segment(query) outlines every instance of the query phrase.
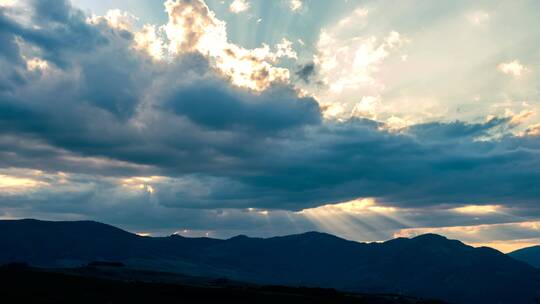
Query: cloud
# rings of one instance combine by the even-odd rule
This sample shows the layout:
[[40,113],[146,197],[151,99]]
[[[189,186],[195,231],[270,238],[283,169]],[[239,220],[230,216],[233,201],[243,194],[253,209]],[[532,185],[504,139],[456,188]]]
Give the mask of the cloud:
[[155,25],[145,24],[141,31],[135,33],[134,37],[135,47],[137,49],[147,53],[154,59],[159,61],[164,59],[165,49],[165,45],[163,39],[159,36],[158,31]]
[[276,45],[276,52],[275,54],[276,58],[283,58],[298,59],[297,54],[293,49],[292,47],[293,43],[285,38],[282,41]]
[[295,74],[299,77],[298,78],[306,83],[309,83],[311,79],[315,74],[316,73],[316,69],[315,64],[312,62],[299,66],[298,69]]
[[0,0],[0,7],[7,7],[12,6],[16,4],[17,0]]
[[98,24],[102,22],[106,23],[110,27],[122,30],[132,30],[137,19],[134,15],[122,11],[118,9],[108,10],[105,16],[98,16],[94,15],[88,18],[88,22],[92,24]]
[[535,124],[530,126],[525,130],[524,135],[527,136],[540,136],[540,124]]
[[[356,34],[362,27],[361,23],[367,15],[367,10],[360,8],[355,11],[352,16],[345,17],[334,26],[321,31],[317,45],[317,53],[314,61],[317,67],[319,77],[328,89],[324,92],[318,94],[323,104],[339,103],[343,110],[338,115],[342,117],[350,117],[355,110],[358,100],[363,97],[379,95],[385,85],[376,76],[382,64],[390,55],[398,50],[408,41],[402,34],[393,30],[381,37],[372,35]],[[372,118],[374,116],[364,116]]]
[[320,114],[318,104],[311,98],[299,99],[294,92],[278,88],[266,91],[260,95],[247,94],[238,90],[232,90],[224,84],[210,82],[202,84],[191,84],[186,87],[177,89],[165,106],[168,110],[188,118],[199,125],[220,130],[225,130],[238,128],[246,132],[253,128],[261,132],[269,132],[320,123]]
[[[16,176],[0,174],[0,189],[4,193],[8,193],[13,194],[27,191],[31,189],[47,185],[47,184],[33,179]],[[40,174],[37,171],[36,174]]]
[[236,14],[243,12],[249,9],[250,7],[250,3],[246,0],[234,0],[229,6],[229,11]]
[[33,71],[44,71],[48,69],[49,68],[49,64],[45,61],[39,58],[33,58],[26,61],[27,67],[28,70]]
[[[0,175],[13,192],[1,194],[0,207],[3,217],[24,217],[31,216],[61,219],[93,218],[128,227],[141,227],[155,230],[184,228],[221,235],[259,227],[263,234],[286,233],[324,227],[350,236],[351,229],[344,226],[347,222],[366,231],[364,240],[388,239],[398,228],[470,225],[480,216],[484,222],[508,222],[517,220],[498,212],[503,211],[532,222],[540,215],[537,202],[540,192],[534,183],[539,179],[539,138],[533,135],[537,127],[530,126],[530,132],[516,136],[510,132],[529,115],[525,113],[495,117],[482,122],[444,121],[419,124],[410,123],[391,133],[384,123],[361,117],[374,115],[381,101],[378,94],[358,94],[355,109],[360,116],[341,121],[324,119],[322,112],[329,109],[319,106],[315,98],[303,95],[271,73],[287,73],[274,63],[281,58],[294,58],[291,43],[283,41],[278,48],[245,49],[228,41],[225,25],[200,1],[167,1],[169,21],[164,27],[148,25],[141,29],[119,26],[108,21],[90,22],[85,14],[63,1],[50,1],[46,7],[36,1],[29,8],[30,18],[38,27],[29,26],[8,14],[1,14],[0,38],[7,43],[0,45],[0,65],[6,68],[0,80]],[[377,80],[373,72],[401,42],[402,36],[391,32],[376,39],[364,38],[352,41],[367,57],[353,70],[367,73],[361,77]],[[313,83],[320,67],[307,64],[298,75]],[[497,205],[494,212],[470,212],[488,209]],[[352,48],[345,53],[356,58]],[[80,41],[83,46],[75,46],[72,41]]]
[[289,8],[294,12],[301,10],[303,6],[303,4],[302,0],[290,0],[289,3]]
[[[298,86],[317,97],[323,107],[334,113],[339,112],[337,119],[348,119],[355,106],[365,96],[378,97],[380,101],[375,111],[377,120],[386,123],[391,119],[415,123],[458,120],[479,121],[488,115],[503,116],[507,108],[518,114],[526,109],[537,111],[538,105],[532,101],[525,107],[523,102],[539,99],[533,66],[537,66],[538,58],[532,50],[538,42],[529,25],[539,19],[537,12],[529,3],[506,3],[499,1],[484,3],[480,6],[466,1],[458,1],[451,5],[444,5],[414,1],[398,6],[385,2],[366,2],[360,6],[349,0],[346,9],[341,9],[338,15],[332,17],[333,22],[324,22],[321,28],[338,42],[328,49],[340,52],[342,46],[349,50],[348,54],[354,54],[360,47],[360,41],[373,37],[377,39],[373,49],[377,49],[390,32],[398,32],[405,42],[398,47],[387,49],[388,55],[371,66],[369,82],[354,81],[357,75],[366,75],[362,72],[346,73],[353,70],[352,58],[341,64],[339,55],[333,63],[331,50],[325,62],[335,64],[336,76],[343,70],[343,80],[328,78],[326,88],[314,83],[308,85],[299,80]],[[520,77],[502,73],[497,67],[500,63],[509,63],[519,57],[519,64],[524,66]],[[424,5],[424,10],[418,11],[418,5]],[[315,40],[309,36],[308,46]],[[537,123],[538,117],[533,117],[531,122]],[[370,58],[363,54],[360,58]],[[333,92],[332,83],[336,84]]]
[[517,126],[523,123],[536,114],[534,111],[530,110],[525,110],[520,113],[516,114],[514,114],[510,109],[507,113],[511,118],[509,123],[512,125]]
[[527,69],[517,60],[513,60],[513,61],[502,63],[497,66],[497,69],[502,73],[510,75],[517,77],[521,76]]
[[470,206],[466,206],[454,208],[452,210],[459,213],[478,215],[482,214],[498,212],[500,210],[501,206],[495,205],[468,205]]
[[[29,55],[25,53],[32,51],[32,47],[38,48],[41,59],[51,62],[58,66],[65,67],[71,64],[66,59],[70,54],[79,53],[90,52],[96,47],[107,43],[106,39],[98,30],[87,23],[82,12],[76,9],[73,9],[68,1],[60,0],[45,0],[43,1],[30,1],[32,5],[29,10],[33,14],[29,17],[34,26],[29,26],[17,22],[5,16],[4,11],[0,12],[0,17],[3,23],[2,30],[4,39],[8,42],[7,46],[9,51],[8,55],[17,62],[22,61],[19,59]],[[15,37],[22,39],[17,43]],[[18,59],[13,57],[18,55]]]
[[232,83],[240,87],[247,88],[257,91],[265,90],[274,83],[287,83],[289,79],[289,69],[277,67],[273,65],[282,57],[295,58],[296,54],[291,48],[291,44],[288,40],[284,40],[276,46],[277,50],[273,52],[268,45],[264,44],[260,47],[255,49],[246,49],[229,42],[227,35],[225,22],[216,18],[203,1],[199,0],[192,1],[180,0],[168,0],[165,4],[169,19],[165,29],[169,42],[168,46],[169,52],[176,56],[195,51],[211,59],[212,65],[224,75],[230,79]]

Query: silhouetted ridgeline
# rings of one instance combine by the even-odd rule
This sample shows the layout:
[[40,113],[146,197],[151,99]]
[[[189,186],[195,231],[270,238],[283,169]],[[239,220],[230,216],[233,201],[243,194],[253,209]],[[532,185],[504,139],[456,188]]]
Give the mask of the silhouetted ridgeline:
[[0,243],[5,250],[0,251],[0,262],[20,261],[43,267],[60,267],[85,265],[92,261],[111,261],[120,262],[131,268],[181,273],[186,275],[215,278],[226,277],[232,280],[256,283],[333,288],[352,292],[402,294],[428,298],[439,298],[454,303],[535,303],[540,296],[540,270],[489,248],[473,248],[462,243],[436,235],[425,235],[410,239],[401,238],[382,243],[367,244],[349,241],[327,234],[313,232],[297,235],[264,239],[241,236],[226,240],[174,236],[159,238],[140,237],[108,225],[92,222],[44,222],[32,220],[0,221]]
[[540,268],[540,246],[533,246],[535,247],[531,247],[518,250],[508,254],[512,257],[516,259],[527,263],[537,268]]

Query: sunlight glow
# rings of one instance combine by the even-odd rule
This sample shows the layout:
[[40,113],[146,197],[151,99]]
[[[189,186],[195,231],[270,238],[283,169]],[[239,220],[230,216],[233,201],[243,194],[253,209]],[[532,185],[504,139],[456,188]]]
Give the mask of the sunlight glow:
[[155,188],[152,184],[160,181],[164,179],[164,177],[160,176],[151,176],[147,177],[134,177],[123,179],[120,182],[122,186],[136,190],[138,190],[136,189],[142,190],[150,195],[155,193],[156,192]]
[[342,212],[352,214],[360,214],[368,212],[383,213],[391,213],[396,211],[396,208],[393,207],[379,206],[376,204],[376,200],[372,198],[365,198],[361,199],[357,199],[350,201],[342,203],[336,204],[330,204],[315,208],[303,210],[299,212],[302,214],[317,212],[315,213],[324,212]]
[[314,208],[304,209],[295,214],[303,216],[322,230],[348,239],[360,241],[378,241],[382,239],[380,232],[385,231],[389,229],[388,224],[390,222],[406,226],[411,225],[406,220],[402,219],[398,211],[398,208],[378,205],[374,198],[361,198],[337,204],[330,204]]
[[267,216],[271,213],[267,210],[263,210],[255,208],[247,208],[247,211],[250,213],[256,213],[262,215]]
[[[503,252],[507,252],[530,246],[540,245],[540,240],[537,232],[540,228],[540,222],[536,221],[531,221],[527,222],[508,223],[494,224],[487,224],[468,226],[432,227],[402,229],[394,233],[393,237],[413,237],[428,233],[433,233],[443,235],[449,238],[461,240],[465,243],[475,247],[486,246],[494,248]],[[504,231],[510,231],[514,233],[518,232],[523,236],[519,239],[501,240],[494,239],[494,236],[505,237]]]
[[534,246],[538,246],[540,243],[540,238],[535,239],[514,240],[502,241],[484,242],[479,243],[469,242],[466,244],[476,247],[490,247],[498,250],[504,253],[509,253],[520,249]]
[[495,213],[500,211],[502,207],[498,205],[470,205],[468,206],[461,207],[450,209],[453,211],[464,214],[480,215],[483,214]]
[[33,58],[26,61],[27,69],[30,71],[44,71],[48,69],[50,67],[49,66],[48,62],[39,58]]
[[28,178],[24,177],[19,177],[0,174],[0,190],[8,192],[23,192],[27,190],[47,185],[46,183]]
[[153,59],[158,60],[163,59],[165,46],[163,40],[158,36],[156,28],[154,25],[145,25],[142,30],[134,34],[135,49],[142,50],[146,51]]

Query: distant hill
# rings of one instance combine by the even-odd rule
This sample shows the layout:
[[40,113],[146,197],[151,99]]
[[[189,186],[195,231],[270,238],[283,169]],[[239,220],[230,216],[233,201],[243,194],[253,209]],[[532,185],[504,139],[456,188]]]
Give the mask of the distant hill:
[[385,293],[411,295],[426,298],[438,298],[454,303],[533,303],[540,298],[540,271],[490,248],[474,248],[457,241],[430,234],[410,239],[400,238],[382,243],[361,243],[345,240],[328,234],[313,232],[303,234],[263,239],[240,236],[225,240],[174,236],[158,238],[141,237],[108,225],[92,222],[47,222],[32,220],[0,221],[0,263],[19,261],[42,267],[80,266],[93,261],[113,261],[141,269],[181,273],[188,275],[231,279],[253,283],[333,288],[341,290],[365,293]]
[[535,246],[531,247],[525,248],[509,253],[511,257],[529,264],[537,268],[540,268],[540,246]]

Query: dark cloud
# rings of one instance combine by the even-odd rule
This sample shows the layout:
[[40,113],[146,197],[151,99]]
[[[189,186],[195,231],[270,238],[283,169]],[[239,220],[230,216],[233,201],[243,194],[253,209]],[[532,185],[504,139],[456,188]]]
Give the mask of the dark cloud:
[[316,71],[315,67],[315,63],[311,62],[303,65],[299,66],[296,72],[295,73],[298,78],[306,83],[310,83],[313,76],[315,75]]
[[22,61],[20,57],[19,50],[15,40],[14,29],[16,27],[14,23],[5,15],[4,9],[0,8],[0,55],[13,64],[20,64]]
[[[96,47],[107,44],[108,40],[98,28],[87,23],[86,18],[82,11],[72,7],[70,2],[66,0],[30,0],[32,14],[31,21],[35,26],[29,26],[17,23],[11,20],[0,20],[3,30],[10,32],[11,37],[8,38],[18,37],[24,42],[39,48],[41,57],[63,68],[67,67],[72,63],[68,60],[75,56],[81,54],[92,52]],[[6,19],[4,14],[1,19]]]
[[493,118],[484,123],[473,123],[467,124],[460,121],[456,121],[447,123],[436,122],[414,125],[408,129],[409,132],[422,140],[435,141],[445,141],[445,142],[464,139],[466,140],[470,140],[480,136],[486,136],[497,127],[505,127],[511,118]]
[[[344,122],[323,121],[317,104],[312,98],[298,98],[293,88],[281,85],[258,94],[235,88],[212,70],[204,56],[189,53],[165,63],[156,63],[131,47],[132,35],[108,27],[104,24],[92,25],[87,23],[83,14],[64,1],[35,1],[33,21],[41,26],[37,29],[26,27],[0,14],[1,65],[10,67],[9,73],[0,76],[0,167],[41,169],[50,172],[63,171],[74,175],[84,173],[93,177],[82,178],[61,191],[44,191],[2,199],[2,206],[24,204],[24,208],[41,214],[62,212],[118,220],[121,216],[132,218],[133,225],[149,206],[159,209],[150,218],[164,218],[171,223],[186,209],[195,209],[258,208],[296,210],[362,197],[375,197],[385,204],[404,207],[423,207],[458,204],[488,204],[497,203],[520,208],[536,208],[540,190],[536,182],[540,179],[539,139],[534,137],[491,136],[509,126],[508,119],[493,119],[484,123],[469,124],[462,122],[419,124],[401,133],[386,132],[376,121],[355,119]],[[127,198],[121,195],[120,178],[135,175],[160,175],[168,177],[151,185],[155,191],[152,196],[142,198],[141,193]],[[51,62],[51,68],[40,75],[27,70],[22,56],[23,52],[35,52],[35,56]],[[118,208],[103,209],[98,201],[118,202]],[[308,80],[313,68],[305,66],[301,75]],[[20,46],[14,42],[15,36],[23,42]]]
[[276,131],[314,124],[319,124],[321,120],[320,110],[315,100],[308,98],[298,98],[293,90],[285,88],[274,88],[257,95],[242,91],[238,89],[234,90],[222,82],[209,81],[203,83],[191,84],[183,88],[176,90],[170,100],[166,105],[166,110],[170,110],[177,114],[188,118],[199,125],[217,129],[255,129],[260,132]]

